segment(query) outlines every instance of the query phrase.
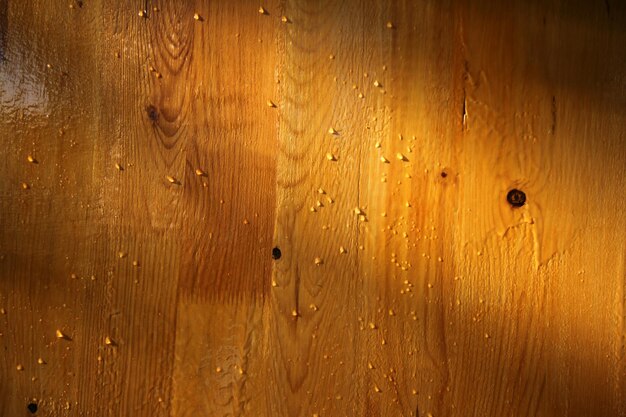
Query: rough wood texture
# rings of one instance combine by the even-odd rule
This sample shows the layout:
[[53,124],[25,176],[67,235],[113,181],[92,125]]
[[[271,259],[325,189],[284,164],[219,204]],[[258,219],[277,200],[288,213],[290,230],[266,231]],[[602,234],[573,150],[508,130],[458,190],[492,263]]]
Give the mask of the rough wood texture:
[[[326,1],[269,0],[260,5],[252,1],[212,1],[0,0],[0,285],[0,417],[36,413],[43,416],[207,416],[337,417],[350,416],[626,416],[626,217],[622,202],[626,184],[626,5],[616,0]],[[526,204],[516,209],[507,202],[506,193],[515,187],[526,193]],[[272,260],[272,247],[281,248],[281,259]]]

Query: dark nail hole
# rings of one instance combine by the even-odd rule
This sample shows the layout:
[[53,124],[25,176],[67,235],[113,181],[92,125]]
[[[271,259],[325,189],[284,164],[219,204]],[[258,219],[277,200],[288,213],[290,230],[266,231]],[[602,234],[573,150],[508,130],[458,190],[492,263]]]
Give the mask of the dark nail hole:
[[33,414],[37,412],[38,408],[37,404],[32,402],[28,404],[27,409]]
[[158,111],[156,107],[152,105],[148,105],[146,108],[146,112],[147,112],[149,118],[154,122],[156,122],[157,121],[159,116]]
[[441,174],[440,174],[442,178],[446,178],[448,174],[446,173],[448,172],[442,171]]
[[507,197],[507,201],[514,207],[520,207],[524,205],[526,201],[526,194],[522,191],[517,189],[513,189],[508,192]]
[[272,250],[272,257],[275,261],[276,260],[280,259],[282,255],[281,251],[278,247],[274,247]]

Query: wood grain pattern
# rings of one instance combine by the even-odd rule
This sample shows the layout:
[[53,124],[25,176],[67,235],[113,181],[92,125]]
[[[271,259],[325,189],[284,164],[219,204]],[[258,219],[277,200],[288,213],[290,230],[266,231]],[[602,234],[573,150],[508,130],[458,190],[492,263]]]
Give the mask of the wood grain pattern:
[[[626,218],[621,197],[626,189],[626,6],[616,1],[310,1],[295,0],[241,1],[0,1],[0,136],[3,140],[0,195],[0,416],[320,416],[522,416],[527,417],[626,416]],[[526,193],[526,205],[513,208],[505,196],[513,187]]]

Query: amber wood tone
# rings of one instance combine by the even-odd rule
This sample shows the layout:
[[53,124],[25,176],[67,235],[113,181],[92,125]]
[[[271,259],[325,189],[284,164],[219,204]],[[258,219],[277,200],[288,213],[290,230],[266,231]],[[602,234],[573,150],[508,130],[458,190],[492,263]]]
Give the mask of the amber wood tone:
[[[44,416],[465,417],[478,416],[511,417],[626,416],[626,213],[626,4],[615,0],[323,1],[286,0],[238,1],[0,0],[0,368],[0,416]],[[515,188],[522,193],[509,202],[506,195]]]

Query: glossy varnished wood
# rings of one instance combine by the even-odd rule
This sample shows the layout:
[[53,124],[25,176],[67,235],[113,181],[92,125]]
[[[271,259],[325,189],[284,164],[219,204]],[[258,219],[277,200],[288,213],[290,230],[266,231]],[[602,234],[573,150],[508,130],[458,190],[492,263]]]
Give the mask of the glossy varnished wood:
[[[618,1],[322,1],[270,0],[261,4],[250,1],[0,1],[0,127],[2,166],[0,189],[0,416],[30,415],[29,403],[45,416],[542,416],[626,416],[625,278],[626,224],[622,200],[626,170],[626,8]],[[525,192],[526,204],[514,208],[506,199],[511,188]]]

